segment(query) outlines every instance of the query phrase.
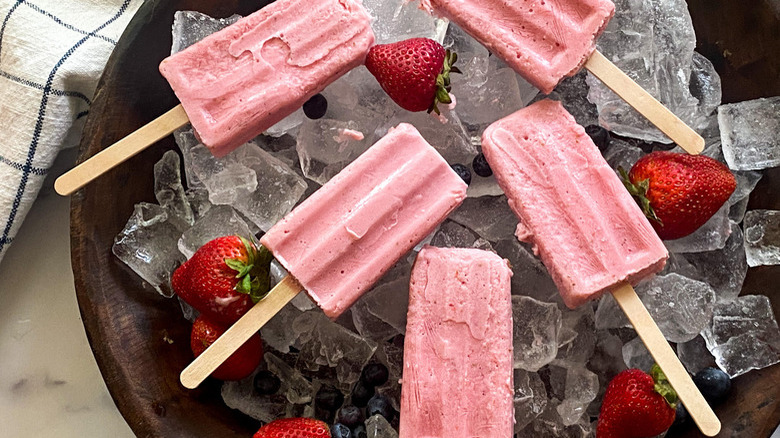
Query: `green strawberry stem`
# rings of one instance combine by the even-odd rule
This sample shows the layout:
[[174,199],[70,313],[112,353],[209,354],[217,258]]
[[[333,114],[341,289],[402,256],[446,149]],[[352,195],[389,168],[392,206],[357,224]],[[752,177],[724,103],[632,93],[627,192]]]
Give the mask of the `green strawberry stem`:
[[655,391],[662,395],[669,405],[674,409],[676,409],[678,399],[678,395],[671,385],[664,373],[658,364],[654,364],[651,369],[650,374],[655,383],[654,386]]
[[251,241],[243,237],[239,236],[244,245],[247,255],[247,261],[245,262],[239,259],[225,259],[225,263],[229,267],[237,272],[236,277],[239,281],[235,284],[235,290],[240,293],[249,295],[253,302],[256,303],[266,296],[270,288],[270,263],[273,258],[272,254],[264,247],[255,243],[253,238]]
[[457,53],[447,50],[446,51],[442,72],[437,76],[436,83],[437,88],[434,99],[428,110],[428,113],[434,112],[437,114],[441,114],[437,103],[451,104],[452,100],[449,95],[449,91],[451,90],[450,73],[456,73],[460,74],[461,72],[458,68],[454,66],[458,58]]
[[655,222],[662,226],[663,226],[663,222],[661,220],[656,214],[647,196],[647,193],[649,189],[649,180],[642,180],[635,184],[631,180],[624,168],[618,167],[619,174],[624,185],[631,195],[637,202],[645,216],[650,220]]

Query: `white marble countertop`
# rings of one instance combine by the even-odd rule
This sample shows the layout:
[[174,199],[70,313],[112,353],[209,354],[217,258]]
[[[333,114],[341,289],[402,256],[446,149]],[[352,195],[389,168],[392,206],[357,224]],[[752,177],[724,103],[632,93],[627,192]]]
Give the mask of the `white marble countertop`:
[[[52,180],[47,182],[0,266],[0,401],[0,436],[18,438],[37,437],[100,437],[127,438],[135,436],[118,411],[108,392],[88,343],[77,304],[70,260],[69,217],[70,199],[59,196],[52,191]],[[70,167],[76,151],[65,151],[50,172],[50,179]]]

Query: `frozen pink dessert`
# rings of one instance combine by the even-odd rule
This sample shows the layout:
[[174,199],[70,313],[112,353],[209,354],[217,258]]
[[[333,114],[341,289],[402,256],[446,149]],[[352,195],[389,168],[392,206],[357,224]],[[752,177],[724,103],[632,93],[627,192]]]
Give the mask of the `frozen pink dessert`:
[[440,15],[453,21],[545,94],[549,94],[562,79],[576,73],[595,50],[595,41],[614,13],[614,4],[609,0],[423,0],[423,3]]
[[370,26],[370,17],[359,0],[278,0],[190,47],[163,60],[160,69],[181,102],[200,140],[217,156],[222,156],[256,136],[299,108],[311,97],[351,69],[362,64],[375,39]]
[[552,276],[567,306],[573,308],[599,296],[622,282],[636,283],[641,279],[662,269],[668,256],[666,249],[636,203],[584,130],[558,101],[542,100],[490,125],[483,135],[483,150],[499,184],[507,195],[510,206],[520,220],[516,235],[521,240],[531,243]]
[[426,247],[419,254],[412,271],[404,352],[399,438],[508,438],[513,436],[513,332],[510,278],[512,274],[507,262],[492,252],[476,249]]
[[329,317],[336,318],[370,287],[400,258],[431,232],[453,210],[465,199],[467,186],[435,149],[428,144],[412,125],[400,124],[334,177],[267,232],[260,241],[301,284]]

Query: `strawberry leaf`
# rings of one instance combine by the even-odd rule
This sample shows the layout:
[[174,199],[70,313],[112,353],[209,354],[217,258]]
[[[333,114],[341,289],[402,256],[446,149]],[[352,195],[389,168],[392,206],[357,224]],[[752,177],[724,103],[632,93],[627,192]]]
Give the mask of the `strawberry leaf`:
[[224,259],[227,266],[239,273],[236,277],[237,279],[246,274],[241,274],[245,271],[246,266],[245,262],[239,259]]
[[642,210],[643,214],[651,221],[655,221],[658,225],[663,226],[661,219],[657,216],[647,195],[650,187],[650,184],[648,179],[640,181],[636,184],[632,182],[629,175],[622,166],[617,168],[624,186],[635,200]]
[[655,382],[654,387],[655,391],[662,395],[672,409],[676,408],[678,400],[678,396],[665,375],[658,364],[654,364],[651,369],[650,374]]

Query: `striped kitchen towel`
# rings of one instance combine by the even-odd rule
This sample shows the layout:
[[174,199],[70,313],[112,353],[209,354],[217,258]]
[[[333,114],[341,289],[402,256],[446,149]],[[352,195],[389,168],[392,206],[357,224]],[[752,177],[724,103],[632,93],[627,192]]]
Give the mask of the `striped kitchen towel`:
[[97,82],[108,58],[122,32],[143,0],[0,0],[0,135],[0,257],[1,261],[40,189],[47,173],[59,150],[78,145],[85,117],[88,113]]

